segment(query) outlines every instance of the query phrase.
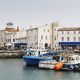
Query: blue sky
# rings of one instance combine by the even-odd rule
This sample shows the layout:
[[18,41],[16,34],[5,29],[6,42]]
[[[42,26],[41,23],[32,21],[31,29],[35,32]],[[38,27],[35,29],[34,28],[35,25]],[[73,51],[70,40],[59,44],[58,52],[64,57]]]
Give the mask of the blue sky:
[[68,26],[76,26],[74,27],[80,26],[80,0],[0,0],[0,27],[1,29],[5,27],[7,22],[13,22],[15,26],[19,26],[23,28],[28,28],[30,26],[40,25],[48,23],[57,21],[58,20],[59,20],[61,25]]

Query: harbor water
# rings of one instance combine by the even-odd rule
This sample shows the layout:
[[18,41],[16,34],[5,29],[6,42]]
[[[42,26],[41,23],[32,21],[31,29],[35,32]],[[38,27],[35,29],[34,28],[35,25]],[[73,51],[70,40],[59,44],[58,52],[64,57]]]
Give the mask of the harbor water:
[[34,67],[27,67],[24,61],[22,60],[24,59],[0,59],[0,80],[80,80],[80,72],[76,72],[66,71],[59,71],[49,70],[45,70]]

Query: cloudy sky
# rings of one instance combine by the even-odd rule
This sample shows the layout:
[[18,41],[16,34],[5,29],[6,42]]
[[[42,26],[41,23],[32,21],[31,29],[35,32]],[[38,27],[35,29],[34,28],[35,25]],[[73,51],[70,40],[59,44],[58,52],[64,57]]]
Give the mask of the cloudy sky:
[[13,22],[15,26],[19,26],[23,28],[28,28],[30,26],[40,25],[52,22],[59,20],[61,25],[68,26],[80,26],[80,0],[0,0],[0,27],[1,29],[5,27],[7,22]]

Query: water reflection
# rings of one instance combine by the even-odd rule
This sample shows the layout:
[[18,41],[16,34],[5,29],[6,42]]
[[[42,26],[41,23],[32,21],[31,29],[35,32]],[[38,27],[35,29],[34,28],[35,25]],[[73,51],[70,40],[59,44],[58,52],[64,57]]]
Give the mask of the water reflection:
[[26,66],[25,62],[23,60],[19,59],[12,59],[14,60],[10,59],[4,59],[6,60],[3,59],[1,60],[0,61],[0,80],[80,80],[80,73],[78,72],[74,72],[68,71],[70,72],[66,71],[67,72],[63,71],[59,71],[49,70],[39,69],[38,67]]
[[[42,79],[47,80],[79,80],[80,76],[79,78],[79,72],[75,72],[65,71],[60,71],[48,70],[40,69],[36,67],[34,67],[28,66],[30,67],[26,66],[22,69],[24,70],[24,74],[28,75],[28,79],[31,80],[33,80],[34,77],[34,80],[44,80]],[[77,75],[77,79],[76,77]],[[75,77],[75,75],[76,75],[76,76]]]
[[58,71],[56,72],[55,72],[54,76],[59,78],[63,76],[63,73]]

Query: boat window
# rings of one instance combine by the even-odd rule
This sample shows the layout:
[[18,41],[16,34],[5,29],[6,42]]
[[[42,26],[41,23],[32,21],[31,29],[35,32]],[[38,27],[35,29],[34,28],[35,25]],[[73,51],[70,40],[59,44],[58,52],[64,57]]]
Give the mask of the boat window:
[[38,57],[40,55],[40,51],[38,51]]
[[31,56],[31,52],[29,52],[30,57]]
[[60,56],[55,56],[54,55],[53,60],[56,60],[58,63],[60,60]]
[[61,61],[62,60],[65,58],[61,57]]
[[56,61],[59,61],[60,60],[60,56],[57,56],[56,59]]
[[53,60],[56,60],[56,56],[53,56]]

